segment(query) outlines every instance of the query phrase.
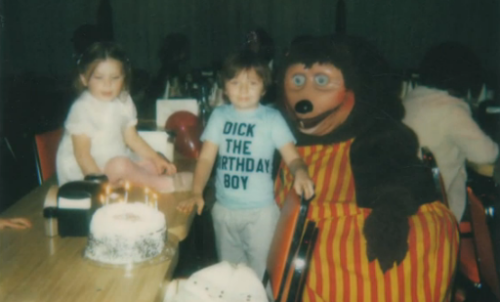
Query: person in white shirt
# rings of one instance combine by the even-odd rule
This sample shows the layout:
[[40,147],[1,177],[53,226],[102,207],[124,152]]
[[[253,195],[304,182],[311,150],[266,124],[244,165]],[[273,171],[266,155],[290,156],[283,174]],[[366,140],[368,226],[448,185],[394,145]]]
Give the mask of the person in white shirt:
[[478,164],[489,164],[495,162],[498,155],[498,145],[480,129],[477,123],[473,120],[469,106],[463,99],[469,89],[478,91],[481,84],[480,73],[481,68],[479,61],[473,53],[465,47],[459,44],[449,42],[440,45],[430,50],[422,61],[420,72],[420,86],[406,95],[403,100],[406,113],[403,122],[415,131],[418,137],[420,146],[427,146],[434,155],[443,178],[449,205],[459,222],[462,218],[466,205],[466,160]]

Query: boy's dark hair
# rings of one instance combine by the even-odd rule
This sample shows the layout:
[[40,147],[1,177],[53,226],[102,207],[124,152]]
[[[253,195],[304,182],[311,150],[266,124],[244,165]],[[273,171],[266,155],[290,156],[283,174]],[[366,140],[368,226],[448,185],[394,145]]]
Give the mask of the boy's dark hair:
[[259,77],[262,79],[264,88],[265,90],[271,83],[271,72],[268,66],[267,62],[265,62],[263,58],[252,52],[247,50],[230,55],[224,62],[220,75],[221,86],[224,87],[224,84],[238,75],[241,71],[247,70],[254,69]]
[[79,93],[85,89],[80,80],[80,75],[82,75],[88,80],[99,63],[108,59],[113,59],[122,63],[124,78],[124,89],[128,90],[130,86],[131,74],[131,64],[125,52],[121,46],[113,42],[96,42],[86,49],[78,60],[77,65],[78,74],[75,83],[75,87]]

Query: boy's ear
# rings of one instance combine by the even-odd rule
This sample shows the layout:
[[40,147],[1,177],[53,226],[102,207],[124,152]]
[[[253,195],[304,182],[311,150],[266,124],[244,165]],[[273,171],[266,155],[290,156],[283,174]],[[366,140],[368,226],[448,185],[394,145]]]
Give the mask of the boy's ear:
[[84,75],[80,74],[80,80],[83,85],[86,86],[88,85],[87,80]]
[[263,90],[261,94],[261,97],[265,95],[267,91],[265,90]]

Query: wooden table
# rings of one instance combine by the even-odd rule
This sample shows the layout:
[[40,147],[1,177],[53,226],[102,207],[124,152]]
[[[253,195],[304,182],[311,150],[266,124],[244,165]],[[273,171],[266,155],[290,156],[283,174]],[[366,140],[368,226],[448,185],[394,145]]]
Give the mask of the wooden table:
[[[24,197],[1,215],[1,217],[25,217],[31,220],[33,227],[26,230],[16,230],[6,229],[0,231],[0,302],[28,302],[55,301],[66,302],[70,301],[99,302],[128,301],[143,302],[161,301],[166,282],[171,278],[178,259],[178,243],[187,236],[194,214],[183,214],[174,209],[179,201],[187,197],[188,192],[178,192],[171,194],[163,194],[159,196],[159,210],[165,213],[168,227],[168,238],[174,248],[174,254],[171,259],[157,264],[136,267],[132,269],[100,267],[82,257],[87,241],[87,237],[46,237],[44,231],[44,220],[42,216],[43,202],[50,188],[55,185],[55,180],[51,179]],[[194,160],[190,163],[181,165],[180,171],[193,171]],[[52,189],[51,194],[57,192]]]

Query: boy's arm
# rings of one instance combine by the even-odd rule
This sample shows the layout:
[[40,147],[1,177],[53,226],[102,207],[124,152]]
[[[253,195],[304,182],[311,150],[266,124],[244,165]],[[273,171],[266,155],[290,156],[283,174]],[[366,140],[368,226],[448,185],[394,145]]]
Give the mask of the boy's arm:
[[297,151],[294,144],[291,141],[280,148],[280,152],[284,161],[288,167],[290,171],[295,178],[294,184],[294,188],[300,196],[303,192],[307,200],[314,196],[314,184],[312,180],[309,176],[307,166]]
[[196,166],[195,171],[192,190],[193,194],[202,194],[208,180],[210,176],[214,163],[217,156],[218,149],[218,145],[215,144],[209,141],[204,141],[201,152]]
[[150,159],[154,162],[158,170],[159,175],[165,172],[168,174],[176,173],[176,169],[174,165],[161,156],[143,139],[138,133],[135,126],[129,126],[124,132],[124,140],[127,146],[138,155],[142,158]]
[[79,134],[77,135],[71,135],[72,140],[73,148],[76,160],[79,166],[82,171],[83,175],[86,175],[96,173],[103,173],[96,163],[90,152],[91,148],[91,139],[87,135],[83,134]]
[[197,162],[194,174],[192,192],[193,195],[191,199],[184,201],[179,204],[178,209],[183,212],[190,212],[195,204],[198,206],[197,212],[200,215],[204,206],[203,191],[207,183],[209,178],[215,161],[217,156],[219,146],[209,141],[204,141],[201,152]]

